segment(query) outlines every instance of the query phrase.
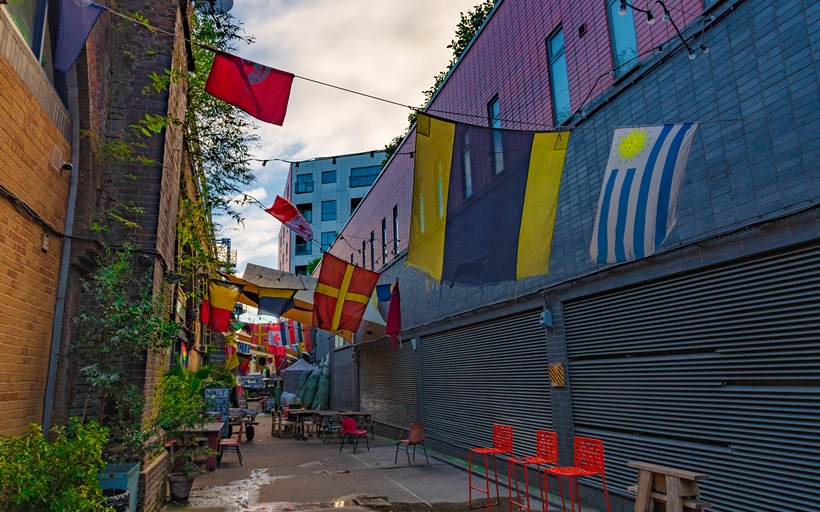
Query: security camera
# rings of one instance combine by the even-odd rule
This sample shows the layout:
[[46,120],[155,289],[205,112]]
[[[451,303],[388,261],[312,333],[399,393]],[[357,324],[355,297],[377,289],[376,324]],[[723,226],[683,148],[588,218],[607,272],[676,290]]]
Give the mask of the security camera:
[[73,169],[73,165],[69,162],[63,162],[61,166],[62,170],[68,171],[72,171]]

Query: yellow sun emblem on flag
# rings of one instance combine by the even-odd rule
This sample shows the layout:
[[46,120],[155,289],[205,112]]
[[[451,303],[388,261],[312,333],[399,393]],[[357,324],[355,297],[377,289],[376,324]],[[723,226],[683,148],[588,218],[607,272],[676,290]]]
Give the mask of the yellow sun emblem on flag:
[[624,134],[621,138],[617,146],[616,153],[620,161],[629,162],[639,155],[644,151],[650,140],[649,134],[647,130],[643,128],[636,129],[632,127],[632,130]]

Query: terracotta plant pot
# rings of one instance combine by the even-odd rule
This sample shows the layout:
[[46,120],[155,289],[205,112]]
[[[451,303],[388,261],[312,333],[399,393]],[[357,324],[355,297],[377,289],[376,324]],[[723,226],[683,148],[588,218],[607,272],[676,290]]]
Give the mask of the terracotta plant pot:
[[188,499],[195,477],[187,477],[183,474],[179,473],[174,473],[167,476],[169,484],[171,497],[171,501],[184,501]]

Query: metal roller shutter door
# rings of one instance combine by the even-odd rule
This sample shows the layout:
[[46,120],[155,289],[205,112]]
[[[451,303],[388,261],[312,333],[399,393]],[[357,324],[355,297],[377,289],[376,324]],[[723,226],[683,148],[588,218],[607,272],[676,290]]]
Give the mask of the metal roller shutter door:
[[334,351],[331,357],[331,386],[330,409],[335,410],[354,410],[358,408],[356,401],[355,386],[355,366],[352,359],[353,355],[353,345]]
[[361,409],[373,414],[373,421],[400,428],[408,426],[410,422],[415,421],[416,409],[416,378],[417,374],[416,351],[412,350],[411,343],[404,343],[394,354],[389,343],[379,343],[359,350],[359,385]]
[[421,341],[422,365],[423,412],[427,436],[463,448],[492,445],[492,423],[508,424],[514,427],[514,453],[535,453],[535,430],[552,430],[552,423],[550,402],[550,389],[545,332],[539,321],[540,310],[535,310],[424,337]]
[[643,460],[708,473],[712,478],[701,485],[702,495],[719,512],[758,510],[799,511],[820,510],[820,334],[820,249],[814,247],[769,255],[565,304],[564,310],[575,433],[605,440],[607,476],[612,490],[622,490],[635,481],[635,473],[624,466],[628,460]]

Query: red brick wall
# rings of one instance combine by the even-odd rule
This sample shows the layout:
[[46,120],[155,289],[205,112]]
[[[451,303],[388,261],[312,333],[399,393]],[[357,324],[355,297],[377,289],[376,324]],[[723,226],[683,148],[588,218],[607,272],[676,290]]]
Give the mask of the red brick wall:
[[[561,24],[564,31],[572,111],[579,109],[580,103],[589,95],[587,103],[613,84],[615,78],[606,74],[613,66],[608,19],[604,0],[505,0],[499,5],[479,36],[472,44],[433,101],[429,111],[435,115],[467,123],[483,125],[487,123],[487,104],[497,93],[502,120],[502,127],[512,129],[551,129],[553,122],[546,44],[546,38]],[[360,249],[362,240],[369,240],[370,232],[375,230],[377,241],[381,242],[381,220],[386,217],[388,225],[388,241],[392,241],[392,207],[399,205],[399,252],[407,248],[411,207],[413,162],[409,154],[413,149],[416,134],[411,133],[357,210],[341,234],[355,248]],[[674,36],[672,25],[661,20],[663,13],[657,4],[653,6],[656,24],[648,27],[645,14],[633,12],[640,53],[649,51]],[[675,0],[667,2],[672,17],[681,28],[694,20],[703,10],[702,0]],[[330,252],[349,262],[352,253],[357,264],[361,265],[361,254],[343,242],[336,242]],[[381,268],[380,245],[376,244],[376,269]],[[635,6],[644,8],[655,0],[636,0]],[[605,75],[591,94],[590,89],[600,75]],[[394,257],[389,243],[387,263]],[[584,23],[586,31],[581,38],[578,29]],[[368,244],[367,257],[369,267],[370,249]]]
[[[3,194],[0,198],[0,434],[20,433],[28,424],[41,421],[62,243],[61,238],[35,220],[33,216]],[[62,153],[62,161],[71,161],[71,147],[4,56],[0,55],[0,184],[60,232],[64,229],[68,196],[69,172],[59,170],[50,165],[55,145]],[[44,232],[50,237],[50,246],[47,252],[40,249]]]

